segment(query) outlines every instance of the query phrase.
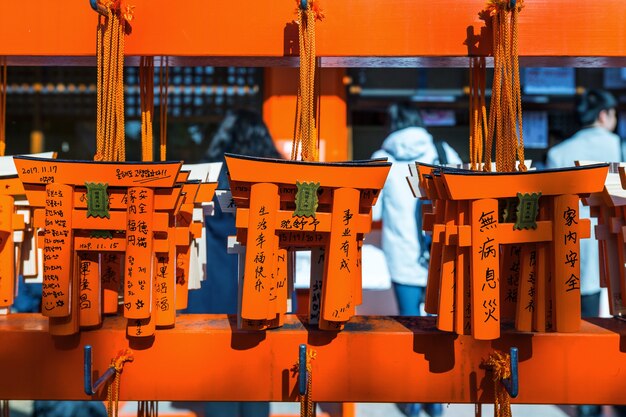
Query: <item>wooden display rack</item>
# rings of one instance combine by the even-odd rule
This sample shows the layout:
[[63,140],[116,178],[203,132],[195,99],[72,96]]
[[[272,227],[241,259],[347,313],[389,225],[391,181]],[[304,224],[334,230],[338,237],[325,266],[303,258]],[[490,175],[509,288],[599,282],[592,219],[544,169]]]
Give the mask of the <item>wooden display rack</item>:
[[311,292],[312,320],[325,330],[339,330],[355,313],[357,305],[361,304],[361,247],[364,234],[370,232],[371,210],[384,184],[391,164],[383,160],[361,161],[338,163],[323,163],[256,158],[226,154],[232,196],[236,205],[237,239],[245,248],[245,263],[242,281],[240,314],[243,327],[258,329],[280,326],[286,311],[288,292],[288,266],[289,252],[297,250],[312,250],[311,288],[318,289]]
[[[268,400],[295,400],[295,380],[290,370],[296,361],[296,347],[303,342],[317,346],[318,358],[313,364],[315,401],[395,401],[484,402],[493,400],[488,387],[492,386],[480,364],[494,349],[505,350],[514,345],[520,348],[520,398],[521,403],[555,403],[620,404],[626,400],[620,389],[623,383],[625,324],[609,318],[583,322],[580,331],[568,334],[503,331],[499,340],[487,341],[436,331],[434,318],[353,318],[341,333],[317,332],[288,315],[282,328],[264,332],[237,330],[232,317],[184,316],[176,329],[168,329],[151,344],[145,339],[129,339],[137,359],[124,370],[121,399]],[[172,65],[242,65],[273,66],[267,74],[272,83],[265,90],[265,116],[275,137],[287,137],[293,126],[290,107],[273,105],[296,93],[282,85],[283,66],[297,66],[296,39],[289,36],[294,7],[279,2],[253,9],[246,2],[191,0],[174,9],[166,0],[135,0],[137,16],[126,49],[129,66],[137,63],[142,55],[172,56]],[[375,66],[465,66],[469,55],[490,55],[488,34],[477,12],[484,7],[484,0],[457,1],[403,0],[391,2],[339,0],[327,2],[327,18],[317,43],[321,67]],[[119,349],[129,343],[126,322],[117,316],[105,319],[102,328],[73,337],[49,337],[47,321],[38,315],[16,314],[0,318],[0,367],[9,377],[0,379],[0,397],[16,399],[87,399],[82,392],[82,344],[93,344],[95,369],[105,369]],[[623,66],[626,61],[625,1],[609,0],[601,4],[579,0],[556,0],[548,2],[529,2],[520,19],[520,52],[522,65]],[[10,65],[94,65],[95,16],[85,0],[68,0],[61,8],[55,2],[4,2],[0,7],[0,56],[6,56]],[[444,208],[442,224],[458,232],[457,239],[472,239],[464,220],[449,219]],[[321,136],[337,138],[345,151],[345,122]],[[45,208],[45,184],[34,177],[31,184],[44,190],[31,191]],[[104,242],[75,232],[74,245]],[[76,178],[65,181],[79,197],[84,183]],[[170,233],[169,219],[155,225],[159,233]],[[344,92],[341,72],[330,82]],[[329,101],[341,102],[345,111],[345,95],[333,94]],[[107,244],[127,242],[115,235]],[[155,192],[155,202],[169,196]],[[82,212],[73,224],[73,228],[86,216]],[[437,231],[436,239],[445,239],[447,235]],[[124,185],[120,196],[128,194],[128,185]],[[122,206],[118,219],[127,217]],[[155,236],[154,250],[162,239]],[[295,178],[309,182],[318,178]]]
[[[601,190],[608,171],[608,163],[574,168],[507,173],[501,172],[486,172],[437,167],[416,163],[420,189],[415,193],[433,201],[434,211],[424,215],[424,228],[433,232],[433,242],[426,295],[426,310],[437,315],[437,326],[441,330],[473,335],[477,339],[495,339],[499,338],[502,319],[515,319],[516,328],[521,331],[538,331],[577,332],[580,325],[580,239],[590,237],[590,221],[578,215],[580,197]],[[514,262],[519,266],[517,283],[503,278]]]

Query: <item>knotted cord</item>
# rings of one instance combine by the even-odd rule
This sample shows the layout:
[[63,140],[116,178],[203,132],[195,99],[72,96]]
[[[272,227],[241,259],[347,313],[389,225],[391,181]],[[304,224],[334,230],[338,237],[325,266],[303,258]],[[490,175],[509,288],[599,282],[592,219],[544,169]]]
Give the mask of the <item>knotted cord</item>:
[[162,57],[160,62],[159,81],[159,86],[160,120],[160,161],[166,161],[167,128],[167,112],[168,102],[169,80],[169,57]]
[[312,398],[312,366],[311,362],[316,358],[316,351],[308,349],[307,352],[306,362],[307,378],[307,390],[305,395],[300,395],[300,406],[301,404],[300,413],[301,417],[315,417],[315,404]]
[[[307,161],[319,161],[318,126],[318,110],[316,98],[319,94],[316,88],[317,72],[315,44],[315,28],[316,20],[323,20],[323,14],[317,1],[308,1],[306,11],[298,7],[299,42],[300,60],[299,85],[296,107],[296,118],[291,158],[293,160],[299,159]],[[300,0],[296,2],[300,6]]]
[[158,401],[139,401],[138,406],[138,410],[137,417],[158,417]]
[[154,103],[154,57],[141,57],[140,61],[139,74],[140,101],[141,109],[141,125],[142,161],[154,161],[153,146],[153,125]]
[[112,383],[108,385],[107,408],[108,417],[118,417],[120,384],[121,374],[123,370],[123,367],[126,362],[132,362],[134,359],[132,351],[128,349],[124,349],[118,353],[117,357],[111,361],[111,366],[115,368],[115,377]]
[[2,57],[0,60],[0,156],[4,156],[6,149],[6,107],[7,85],[7,66],[6,57]]
[[487,136],[488,126],[487,114],[485,101],[486,67],[485,57],[470,57],[470,96],[469,94],[470,105],[470,169],[475,170],[480,170],[483,159],[483,144]]
[[494,417],[511,417],[510,395],[506,390],[502,383],[503,380],[511,377],[510,360],[510,355],[501,353],[496,351],[489,358],[485,365],[493,370],[494,394],[495,399],[494,406]]
[[511,0],[489,0],[487,10],[492,18],[493,30],[494,65],[494,75],[490,110],[489,129],[484,151],[485,164],[483,170],[491,171],[491,153],[494,136],[496,141],[496,171],[509,172],[517,170],[516,163],[519,159],[519,170],[525,172],[527,168],[524,163],[524,149],[522,127],[522,115],[519,70],[518,47],[518,15],[523,6],[523,0],[517,0],[514,7],[510,7]]
[[124,39],[129,23],[133,17],[133,7],[128,5],[123,6],[121,0],[109,1],[100,3],[107,16],[99,15],[98,19],[96,52],[97,58],[97,116],[96,131],[97,143],[94,161],[125,161],[124,97],[123,71],[124,67]]
[[10,411],[9,404],[9,400],[0,400],[0,417],[10,417]]

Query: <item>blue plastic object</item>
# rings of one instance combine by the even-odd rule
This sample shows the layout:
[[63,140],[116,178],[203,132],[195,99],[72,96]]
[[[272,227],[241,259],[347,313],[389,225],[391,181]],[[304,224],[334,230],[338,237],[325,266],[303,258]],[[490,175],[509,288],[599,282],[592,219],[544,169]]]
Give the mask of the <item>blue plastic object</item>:
[[513,10],[516,6],[516,4],[517,0],[510,0],[509,9]]
[[302,10],[306,10],[308,6],[308,0],[300,0],[300,7]]
[[510,361],[511,377],[502,380],[503,385],[509,394],[511,398],[515,398],[518,396],[519,388],[518,362],[518,350],[515,346],[510,349]]
[[89,0],[90,5],[93,10],[102,15],[106,16],[107,12],[105,8],[100,4],[98,4],[98,0]]
[[94,395],[100,386],[106,382],[114,377],[116,372],[115,368],[112,366],[107,369],[101,377],[97,379],[94,385],[92,385],[92,349],[91,345],[86,345],[84,348],[84,390],[87,395]]
[[307,369],[307,348],[305,344],[301,344],[299,347],[299,373],[298,377],[299,387],[299,395],[306,395],[307,391],[308,374]]

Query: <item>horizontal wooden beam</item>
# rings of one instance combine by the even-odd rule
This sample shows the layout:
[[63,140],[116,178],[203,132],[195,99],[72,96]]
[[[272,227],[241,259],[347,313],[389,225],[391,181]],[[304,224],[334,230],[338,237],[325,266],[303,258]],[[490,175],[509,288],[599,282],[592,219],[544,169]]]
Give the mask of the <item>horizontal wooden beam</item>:
[[[313,398],[317,401],[381,402],[450,402],[454,403],[491,402],[493,397],[491,374],[482,364],[494,350],[505,351],[514,346],[519,348],[519,397],[513,402],[555,404],[626,404],[622,388],[626,382],[626,323],[615,319],[595,319],[583,322],[580,332],[568,334],[503,332],[497,341],[477,341],[468,336],[460,336],[436,331],[434,318],[354,317],[339,334],[308,328],[297,316],[287,316],[283,327],[271,331],[255,332],[236,330],[236,317],[219,315],[184,315],[177,317],[176,328],[158,331],[153,339],[129,340],[126,336],[125,319],[108,317],[101,328],[69,337],[53,337],[48,334],[46,318],[33,314],[17,314],[0,318],[0,367],[5,377],[0,379],[0,399],[86,399],[83,389],[83,346],[93,345],[93,370],[101,375],[121,348],[130,347],[134,352],[134,361],[125,366],[121,380],[121,400],[254,400],[295,401],[297,397],[297,375],[291,371],[298,359],[298,345],[304,343],[318,353],[313,362]],[[107,393],[101,390],[96,397],[103,398]]]
[[[325,66],[466,66],[467,55],[488,55],[491,51],[491,34],[478,14],[487,2],[483,0],[398,0],[390,1],[368,0],[335,0],[322,2],[326,17],[317,27],[317,51]],[[126,40],[126,53],[132,66],[140,55],[174,56],[173,65],[224,65],[297,66],[298,36],[294,0],[269,0],[262,2],[219,0],[134,0],[128,2],[135,6],[131,33]],[[552,0],[548,1],[528,1],[520,14],[519,51],[525,65],[607,66],[624,65],[626,54],[626,26],[622,23],[626,12],[626,3],[621,0],[605,0],[600,3],[583,0]],[[25,2],[5,1],[0,6],[0,56],[7,56],[11,65],[94,65],[96,26],[97,17],[87,0],[65,0],[62,5],[43,0]]]

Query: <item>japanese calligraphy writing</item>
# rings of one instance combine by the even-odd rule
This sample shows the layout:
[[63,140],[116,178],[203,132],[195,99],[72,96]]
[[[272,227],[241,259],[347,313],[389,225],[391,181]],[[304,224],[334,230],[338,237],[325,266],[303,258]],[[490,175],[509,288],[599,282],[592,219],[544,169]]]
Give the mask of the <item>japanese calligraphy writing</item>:
[[44,269],[42,297],[42,314],[51,317],[63,317],[70,315],[70,290],[72,270],[72,247],[71,212],[73,208],[73,192],[72,187],[60,184],[47,184],[46,189],[46,197],[43,260]]
[[152,289],[153,284],[152,275],[153,266],[152,241],[152,216],[154,200],[154,191],[148,188],[138,187],[130,187],[127,192],[127,201],[126,254],[125,270],[126,274],[126,281],[124,297],[125,308],[124,313],[125,317],[133,319],[149,319],[152,309]]

